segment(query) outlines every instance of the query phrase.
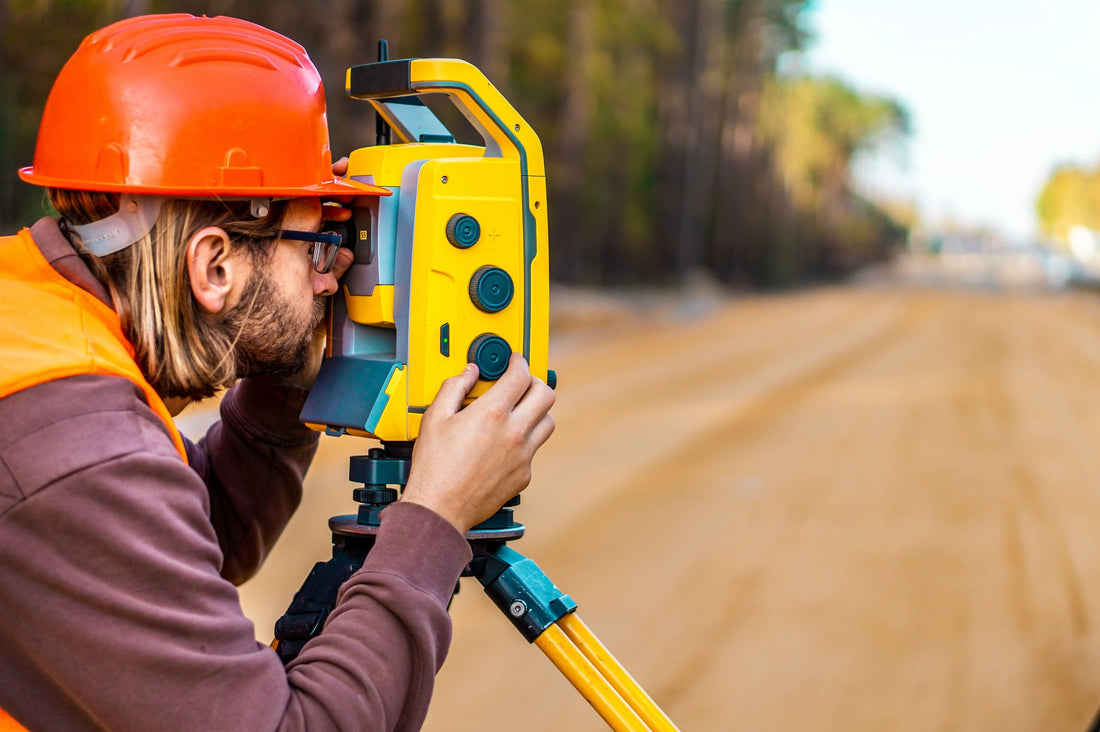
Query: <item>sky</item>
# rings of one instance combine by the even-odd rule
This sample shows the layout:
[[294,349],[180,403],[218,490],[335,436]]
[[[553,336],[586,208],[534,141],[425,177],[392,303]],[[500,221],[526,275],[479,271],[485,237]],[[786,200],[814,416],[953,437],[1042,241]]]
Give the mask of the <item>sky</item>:
[[1036,235],[1035,200],[1055,165],[1070,162],[1092,167],[1100,162],[1100,0],[919,0],[817,0],[806,18],[815,39],[799,63],[807,72],[836,74],[862,92],[889,96],[901,102],[910,112],[913,132],[902,152],[885,150],[857,168],[862,185],[887,195],[915,201],[924,220],[932,225],[948,219],[964,225],[992,227],[1019,241]]

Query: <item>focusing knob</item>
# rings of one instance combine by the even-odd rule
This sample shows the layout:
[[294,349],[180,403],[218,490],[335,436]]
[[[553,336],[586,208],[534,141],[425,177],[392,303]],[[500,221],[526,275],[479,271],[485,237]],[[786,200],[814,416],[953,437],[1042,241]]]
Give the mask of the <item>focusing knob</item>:
[[507,341],[501,337],[493,334],[482,334],[475,339],[469,347],[467,361],[478,366],[481,379],[492,381],[500,378],[506,370],[512,351]]
[[446,237],[453,246],[462,249],[468,248],[476,244],[480,237],[480,224],[474,217],[466,214],[459,213],[453,215],[448,221],[446,229]]
[[397,501],[398,495],[396,490],[389,488],[358,488],[353,490],[353,500],[359,503],[370,504],[388,504]]
[[514,295],[514,286],[511,278],[505,270],[494,266],[483,266],[476,271],[471,278],[469,286],[469,296],[477,308],[487,313],[496,313],[507,307]]

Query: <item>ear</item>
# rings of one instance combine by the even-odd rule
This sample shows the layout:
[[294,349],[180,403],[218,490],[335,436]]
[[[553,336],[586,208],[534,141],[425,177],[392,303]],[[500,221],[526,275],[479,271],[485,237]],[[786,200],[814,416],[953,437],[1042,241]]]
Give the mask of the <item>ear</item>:
[[232,250],[229,236],[223,229],[216,227],[207,227],[195,233],[188,243],[187,252],[187,263],[192,293],[196,301],[208,312],[216,313],[233,304],[248,278],[250,271],[249,264],[241,252]]

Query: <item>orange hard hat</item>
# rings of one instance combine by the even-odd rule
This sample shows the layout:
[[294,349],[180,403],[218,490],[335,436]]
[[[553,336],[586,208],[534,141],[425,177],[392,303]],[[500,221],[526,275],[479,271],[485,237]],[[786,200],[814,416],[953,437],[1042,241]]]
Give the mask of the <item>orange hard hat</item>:
[[235,18],[170,14],[137,17],[117,22],[87,37],[62,69],[50,93],[40,125],[33,165],[18,172],[23,180],[36,185],[80,190],[190,197],[286,197],[370,194],[387,195],[387,190],[340,178],[333,175],[323,85],[316,69],[302,46],[266,28]]

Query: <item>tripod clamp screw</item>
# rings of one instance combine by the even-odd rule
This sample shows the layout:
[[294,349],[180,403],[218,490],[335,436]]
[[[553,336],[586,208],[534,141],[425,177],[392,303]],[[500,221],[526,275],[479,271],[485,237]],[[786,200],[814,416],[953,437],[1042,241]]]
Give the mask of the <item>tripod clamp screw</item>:
[[487,594],[529,643],[533,642],[552,624],[577,608],[576,602],[566,594],[560,591],[533,561],[506,546],[492,546],[477,562],[478,568],[473,574],[483,586]]

